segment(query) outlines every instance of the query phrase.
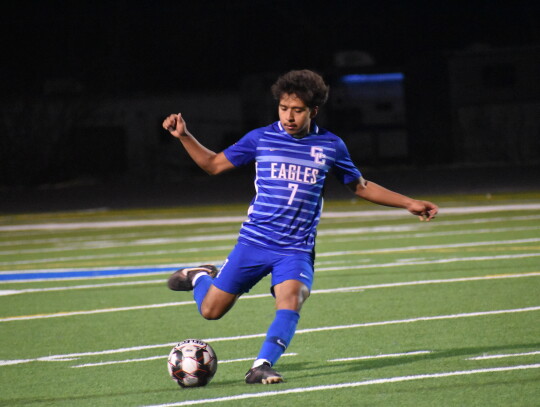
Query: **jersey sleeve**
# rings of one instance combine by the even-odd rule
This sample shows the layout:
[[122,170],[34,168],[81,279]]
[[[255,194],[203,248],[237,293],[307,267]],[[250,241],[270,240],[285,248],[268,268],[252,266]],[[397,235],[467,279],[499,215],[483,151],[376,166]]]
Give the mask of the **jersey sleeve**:
[[336,160],[333,168],[333,172],[336,177],[341,183],[346,185],[357,180],[361,177],[361,173],[358,169],[354,164],[351,158],[347,148],[342,139],[338,139],[337,146],[337,151]]
[[250,163],[254,161],[256,156],[258,140],[258,132],[254,130],[248,133],[244,136],[237,142],[227,148],[223,151],[227,159],[236,167],[243,166]]

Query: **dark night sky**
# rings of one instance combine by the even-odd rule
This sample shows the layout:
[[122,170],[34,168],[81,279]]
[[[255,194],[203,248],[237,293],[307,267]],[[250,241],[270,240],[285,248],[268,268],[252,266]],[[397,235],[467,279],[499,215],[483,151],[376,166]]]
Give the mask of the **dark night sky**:
[[181,89],[235,88],[243,75],[267,71],[280,72],[296,68],[310,68],[325,72],[331,68],[333,53],[343,50],[361,50],[369,52],[380,65],[401,66],[413,58],[462,48],[474,43],[483,43],[495,46],[512,46],[540,44],[540,7],[537,1],[515,1],[479,0],[462,1],[412,0],[384,1],[227,0],[221,1],[197,0],[188,1],[158,0],[154,1],[102,0],[16,0],[3,5],[0,20],[2,28],[2,93],[9,94],[23,90],[39,92],[46,80],[73,79],[83,82],[87,88],[106,92],[175,91]]

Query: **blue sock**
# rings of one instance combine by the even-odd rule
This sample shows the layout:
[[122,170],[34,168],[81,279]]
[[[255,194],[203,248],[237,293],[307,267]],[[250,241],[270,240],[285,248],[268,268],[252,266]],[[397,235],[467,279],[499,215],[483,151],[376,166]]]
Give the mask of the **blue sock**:
[[204,275],[199,276],[194,287],[193,293],[194,299],[197,305],[199,312],[201,311],[201,306],[204,299],[209,289],[213,282],[213,278],[206,274],[202,274]]
[[274,320],[268,329],[266,338],[261,348],[257,359],[266,359],[273,365],[277,362],[289,345],[295,333],[300,315],[297,311],[282,309],[284,310],[277,310]]

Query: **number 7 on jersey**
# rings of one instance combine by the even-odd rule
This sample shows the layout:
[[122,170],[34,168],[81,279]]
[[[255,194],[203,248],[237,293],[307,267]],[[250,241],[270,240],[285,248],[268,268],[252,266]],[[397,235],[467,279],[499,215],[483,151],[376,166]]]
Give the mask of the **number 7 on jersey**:
[[289,183],[288,186],[289,189],[292,189],[290,197],[288,201],[288,205],[291,205],[297,192],[299,185],[294,183]]

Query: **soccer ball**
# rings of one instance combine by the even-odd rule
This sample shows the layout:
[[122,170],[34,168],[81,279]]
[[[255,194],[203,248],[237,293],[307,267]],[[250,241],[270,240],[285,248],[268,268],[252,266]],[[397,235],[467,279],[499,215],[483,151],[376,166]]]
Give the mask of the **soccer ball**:
[[215,352],[209,344],[203,341],[195,339],[186,339],[173,347],[168,357],[168,370],[171,377],[176,382],[182,387],[198,387],[207,385],[216,373],[218,361]]

